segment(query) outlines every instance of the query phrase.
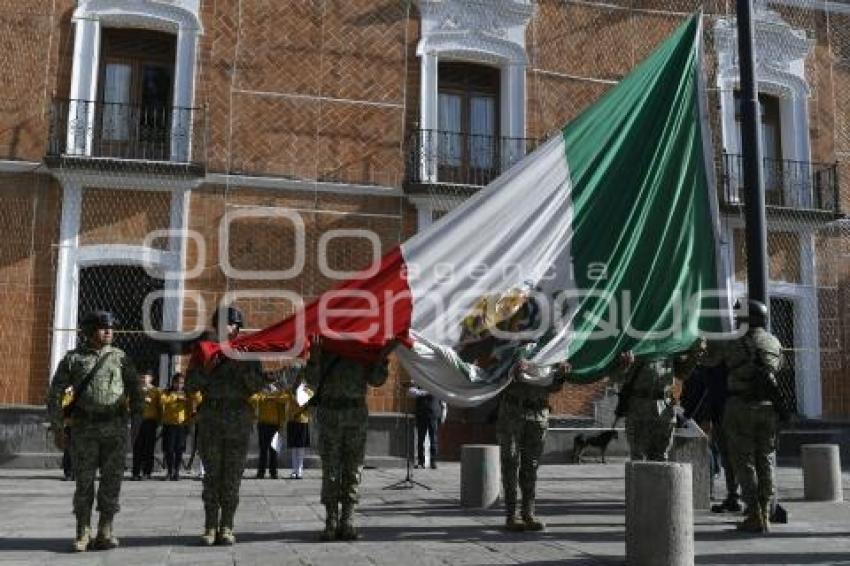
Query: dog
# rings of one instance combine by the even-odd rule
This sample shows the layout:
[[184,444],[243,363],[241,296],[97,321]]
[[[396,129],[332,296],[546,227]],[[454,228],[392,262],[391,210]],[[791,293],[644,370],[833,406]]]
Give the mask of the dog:
[[600,451],[601,455],[601,462],[606,463],[605,457],[608,446],[613,440],[618,438],[618,431],[611,429],[602,432],[595,435],[587,436],[583,434],[579,434],[574,438],[573,453],[573,462],[577,464],[583,463],[582,457],[589,448],[594,448]]

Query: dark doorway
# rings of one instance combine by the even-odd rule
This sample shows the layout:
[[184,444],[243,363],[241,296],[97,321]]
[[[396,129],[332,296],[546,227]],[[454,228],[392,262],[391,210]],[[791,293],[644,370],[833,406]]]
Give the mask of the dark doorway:
[[[163,280],[150,276],[143,267],[128,265],[103,265],[83,268],[80,272],[78,311],[78,320],[87,312],[98,309],[110,310],[116,318],[116,327],[114,345],[127,353],[139,371],[153,370],[153,375],[158,376],[162,348],[145,333],[143,323],[143,311],[145,299],[150,293],[163,290]],[[150,320],[154,330],[162,330],[162,300],[158,299],[151,307]]]
[[783,366],[776,377],[781,390],[787,400],[787,406],[791,407],[796,411],[797,405],[794,337],[795,319],[794,304],[792,300],[780,298],[770,298],[771,331],[779,340],[782,346]]

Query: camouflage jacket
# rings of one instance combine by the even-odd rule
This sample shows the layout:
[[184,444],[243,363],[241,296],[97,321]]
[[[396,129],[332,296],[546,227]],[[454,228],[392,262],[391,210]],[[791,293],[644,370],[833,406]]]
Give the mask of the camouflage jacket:
[[310,358],[303,371],[307,383],[316,393],[318,405],[323,409],[344,409],[366,406],[367,386],[378,387],[385,383],[388,376],[388,367],[386,361],[370,364],[363,364],[323,349],[320,356]]
[[[499,418],[501,422],[523,420],[528,420],[548,424],[549,407],[548,402],[549,395],[562,389],[567,376],[557,367],[553,367],[554,374],[551,384],[546,386],[536,385],[515,379],[501,392],[499,399]],[[536,344],[530,343],[519,348],[515,354],[515,363],[530,356],[536,350]]]
[[[104,346],[99,351],[83,345],[67,353],[59,364],[49,387],[47,398],[47,408],[50,421],[55,430],[61,430],[63,420],[62,399],[68,386],[78,387],[102,356],[109,356],[97,370],[87,387],[75,404],[73,425],[78,431],[87,428],[95,428],[103,432],[110,427],[120,430],[125,430],[128,412],[135,416],[141,415],[144,405],[144,399],[135,369],[131,361],[121,349],[111,346]],[[115,390],[114,380],[121,380],[123,393],[115,403],[111,415],[96,401]],[[101,417],[96,419],[96,414]]]
[[688,351],[675,356],[653,360],[638,359],[630,366],[617,368],[611,376],[612,381],[624,385],[629,382],[631,389],[631,398],[636,399],[659,400],[671,400],[675,377],[686,381],[699,362],[701,354],[697,351]]
[[745,396],[751,392],[754,386],[754,379],[758,364],[762,364],[766,370],[775,373],[782,368],[781,345],[778,339],[763,328],[752,328],[743,336],[735,340],[710,342],[706,357],[700,362],[704,365],[711,367],[725,363],[728,370],[728,390],[730,395],[740,395]]
[[261,391],[264,386],[260,362],[225,359],[212,369],[194,368],[189,371],[185,391],[190,395],[200,394],[203,400],[198,410],[197,421],[203,429],[208,431],[215,430],[215,434],[230,434],[241,435],[246,433],[252,425],[254,412],[249,400],[252,395]]

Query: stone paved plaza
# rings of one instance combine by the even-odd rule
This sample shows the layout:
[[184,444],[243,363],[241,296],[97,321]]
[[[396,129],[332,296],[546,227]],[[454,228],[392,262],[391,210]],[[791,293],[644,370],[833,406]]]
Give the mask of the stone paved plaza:
[[[417,471],[414,477],[434,489],[385,490],[385,486],[404,478],[404,469],[366,469],[358,519],[363,540],[353,543],[320,543],[315,539],[324,519],[319,499],[319,471],[310,468],[304,481],[245,479],[236,525],[237,546],[204,548],[196,545],[202,520],[201,483],[189,479],[178,482],[125,482],[122,494],[122,511],[115,524],[123,547],[109,552],[74,554],[69,552],[74,526],[69,504],[74,485],[59,480],[60,471],[0,470],[0,564],[114,564],[124,566],[151,564],[435,565],[442,564],[494,565],[499,564],[625,564],[623,463],[543,466],[539,483],[539,511],[550,527],[542,534],[510,534],[500,528],[504,519],[500,508],[474,512],[459,507],[459,463],[445,463],[437,470]],[[766,538],[742,536],[732,531],[732,517],[696,512],[696,564],[850,564],[850,504],[803,503],[800,468],[780,468],[781,492],[791,516],[791,524],[779,526]],[[847,491],[850,476],[843,478]]]

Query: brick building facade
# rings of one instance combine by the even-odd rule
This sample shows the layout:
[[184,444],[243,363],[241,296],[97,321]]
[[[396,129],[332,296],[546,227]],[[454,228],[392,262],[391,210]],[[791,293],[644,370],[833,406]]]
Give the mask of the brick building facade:
[[[725,3],[690,0],[642,0],[604,4],[556,0],[283,1],[205,0],[33,0],[0,3],[4,84],[0,107],[0,218],[6,228],[0,248],[0,307],[8,318],[0,327],[0,404],[40,405],[53,366],[75,342],[78,313],[96,303],[110,303],[124,323],[124,343],[154,368],[163,363],[140,332],[144,290],[163,293],[153,310],[154,325],[166,331],[195,328],[204,309],[227,295],[244,309],[251,328],[268,326],[294,310],[293,293],[308,301],[333,284],[327,269],[350,270],[369,262],[372,246],[344,230],[370,230],[385,250],[425,227],[596,101],[693,11],[703,6],[707,97],[713,135],[721,229],[718,239],[728,286],[738,296],[746,288],[739,186],[733,19]],[[840,217],[850,204],[840,189],[850,181],[850,9],[841,3],[780,1],[758,8],[756,28],[766,154],[775,166],[767,170],[771,289],[793,372],[786,377],[802,413],[812,417],[846,417],[850,412],[850,388],[847,384],[848,237]],[[568,388],[551,402],[556,416],[594,420],[595,402],[605,395],[605,383]],[[403,378],[396,371],[387,387],[372,392],[368,403],[375,414],[404,411]],[[454,412],[450,437],[486,428],[486,410]],[[256,270],[277,272],[270,280],[255,275]],[[294,214],[303,224],[303,235],[292,220]]]

